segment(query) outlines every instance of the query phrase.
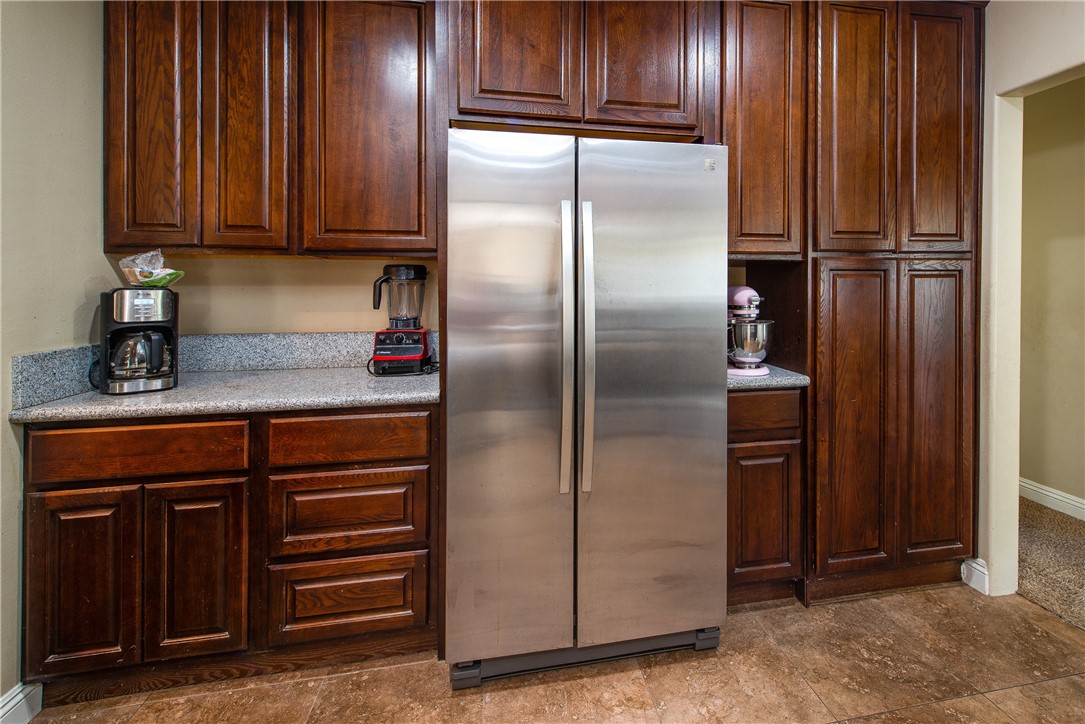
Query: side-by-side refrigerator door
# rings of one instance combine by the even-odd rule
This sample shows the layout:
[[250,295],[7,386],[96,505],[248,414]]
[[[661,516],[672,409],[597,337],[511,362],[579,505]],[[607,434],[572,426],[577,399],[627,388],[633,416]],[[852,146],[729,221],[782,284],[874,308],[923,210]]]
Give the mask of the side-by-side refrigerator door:
[[578,518],[578,647],[721,626],[726,612],[726,273],[726,149],[712,146],[581,139],[579,177],[583,299],[583,445]]
[[447,376],[445,403],[447,407],[446,659],[450,664],[573,646],[573,465],[575,345],[574,249],[575,140],[567,137],[452,129],[448,141],[448,199],[446,359],[440,360]]

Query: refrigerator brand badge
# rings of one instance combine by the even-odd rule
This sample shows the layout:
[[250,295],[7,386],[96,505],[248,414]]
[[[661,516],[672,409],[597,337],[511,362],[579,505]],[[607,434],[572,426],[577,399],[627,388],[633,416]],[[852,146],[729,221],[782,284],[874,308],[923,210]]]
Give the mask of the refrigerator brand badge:
[[716,171],[716,159],[704,159],[704,171]]

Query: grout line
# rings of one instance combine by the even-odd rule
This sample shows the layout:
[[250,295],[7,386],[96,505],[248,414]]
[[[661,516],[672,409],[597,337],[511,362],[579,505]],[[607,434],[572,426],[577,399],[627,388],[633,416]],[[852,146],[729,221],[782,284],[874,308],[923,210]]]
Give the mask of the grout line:
[[1018,720],[1009,713],[1004,710],[994,701],[988,698],[985,694],[981,694],[981,696],[1009,719],[1014,722],[1018,722]]

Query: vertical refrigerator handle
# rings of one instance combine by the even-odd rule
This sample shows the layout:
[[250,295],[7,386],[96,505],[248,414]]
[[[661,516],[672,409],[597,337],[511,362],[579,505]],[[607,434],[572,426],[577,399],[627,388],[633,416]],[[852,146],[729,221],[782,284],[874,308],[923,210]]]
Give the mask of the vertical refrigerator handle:
[[582,250],[583,256],[584,368],[583,439],[581,482],[581,491],[589,494],[592,490],[595,430],[596,366],[596,311],[593,207],[591,202],[582,202],[583,242]]
[[576,431],[574,418],[575,372],[575,290],[573,204],[572,200],[561,200],[561,288],[562,310],[561,330],[562,380],[562,400],[560,446],[559,494],[570,494],[572,486],[573,466],[573,442]]

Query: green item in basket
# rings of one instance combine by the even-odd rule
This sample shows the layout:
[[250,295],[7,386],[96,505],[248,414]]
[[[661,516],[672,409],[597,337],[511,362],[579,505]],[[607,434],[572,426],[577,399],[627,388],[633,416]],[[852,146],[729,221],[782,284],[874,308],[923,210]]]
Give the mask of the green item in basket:
[[184,272],[177,270],[170,270],[163,274],[157,275],[147,278],[142,278],[138,281],[141,286],[163,288],[168,286],[179,279],[184,276]]

